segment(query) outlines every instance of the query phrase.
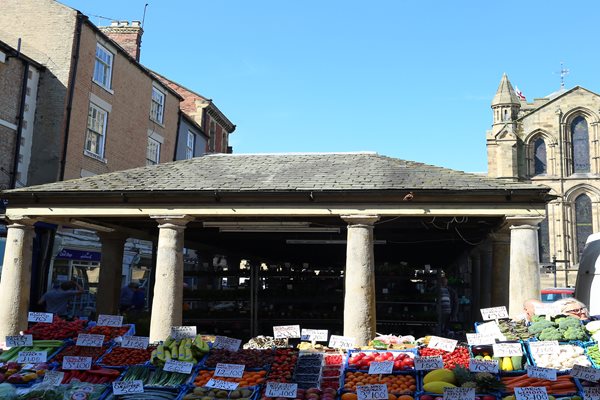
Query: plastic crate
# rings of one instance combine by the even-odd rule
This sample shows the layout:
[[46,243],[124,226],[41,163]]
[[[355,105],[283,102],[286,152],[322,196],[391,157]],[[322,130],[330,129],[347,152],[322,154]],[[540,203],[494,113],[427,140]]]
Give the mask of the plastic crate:
[[[579,387],[577,383],[577,379],[573,378],[571,378],[575,385],[575,390],[572,392],[567,393],[563,393],[559,395],[554,395],[552,391],[547,389],[548,395],[552,395],[556,398],[559,398],[559,396],[564,397],[562,398],[577,395],[579,392]],[[514,393],[503,392],[501,393],[502,397],[504,397]]]
[[591,347],[596,346],[598,346],[600,349],[600,345],[598,343],[592,342],[586,342],[588,343],[584,344],[584,348],[585,354],[590,362],[591,362],[592,366],[597,369],[600,369],[600,364],[596,363],[589,355],[588,349]]
[[[421,374],[416,371],[398,371],[391,374],[386,374],[389,376],[396,376],[405,375],[412,376],[415,381],[415,390],[409,394],[414,395],[419,392],[419,388],[422,388],[422,378]],[[341,389],[338,392],[340,395],[348,392],[355,393],[356,390],[345,387],[347,375],[349,373],[356,373],[367,374],[367,372],[361,371],[349,371],[345,370],[343,376]],[[394,393],[394,391],[389,391],[390,393]]]
[[[569,345],[574,346],[580,347],[583,351],[583,355],[586,355],[586,358],[589,360],[585,352],[585,347],[584,347],[582,342],[570,341],[572,342],[559,342],[559,346]],[[527,343],[527,348],[529,355],[531,363],[531,365],[537,366],[537,363],[530,348],[529,343]],[[565,374],[569,372],[570,368],[568,369],[563,369],[557,370],[559,374]],[[592,366],[594,365],[592,362]]]
[[[107,351],[98,359],[97,364],[98,365],[105,368],[112,368],[121,369],[136,365],[151,365],[150,361],[150,355],[148,360],[143,363],[139,364],[131,364],[114,366],[112,365],[107,365],[103,363],[103,359],[109,354],[113,352],[116,348],[121,347],[117,345],[113,345],[115,346],[110,347],[108,351]],[[149,348],[153,346],[156,347],[153,345],[149,345]]]
[[[417,349],[408,349],[404,350],[349,350],[344,365],[344,370],[357,371],[365,372],[368,371],[368,367],[363,369],[352,368],[349,363],[350,359],[357,354],[361,353],[370,354],[380,354],[391,353],[394,355],[394,359],[398,354],[409,354],[413,359],[417,354]],[[414,365],[412,369],[396,371],[392,372],[409,371],[414,371]]]
[[[525,345],[524,342],[520,341],[518,342],[508,341],[506,342],[497,342],[500,343],[519,343],[521,346],[523,354],[522,357],[524,361],[524,366],[529,365],[533,365],[532,360],[531,362],[530,356],[528,350]],[[515,370],[511,371],[501,371],[501,363],[499,366],[499,373],[501,376],[518,375],[526,373],[526,369]],[[472,359],[475,356],[472,351],[473,346],[469,346],[469,353]]]

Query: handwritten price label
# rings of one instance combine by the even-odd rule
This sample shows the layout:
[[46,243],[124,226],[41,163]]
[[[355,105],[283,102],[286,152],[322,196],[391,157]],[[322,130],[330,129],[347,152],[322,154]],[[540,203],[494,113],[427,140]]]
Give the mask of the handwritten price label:
[[215,379],[211,379],[206,383],[205,387],[214,388],[225,390],[234,390],[238,387],[239,383],[233,382],[229,382],[221,380]]
[[275,339],[290,338],[301,338],[300,329],[300,325],[287,325],[285,326],[273,326],[274,337]]
[[529,342],[530,350],[533,355],[552,355],[559,354],[560,350],[558,341],[541,341],[537,342]]
[[47,351],[19,351],[17,361],[19,363],[42,363],[47,361]]
[[92,357],[67,356],[63,356],[62,369],[77,370],[90,370],[92,362]]
[[105,337],[104,335],[92,334],[79,334],[76,343],[77,346],[98,347],[102,347]]
[[515,394],[516,400],[549,400],[548,395],[545,387],[525,387],[521,388],[517,387],[515,390]]
[[245,365],[236,364],[217,363],[215,370],[214,377],[222,377],[241,378],[243,375],[245,369]]
[[64,378],[64,372],[48,370],[44,375],[43,383],[46,384],[53,386],[59,386]]
[[122,340],[121,347],[126,348],[142,349],[146,349],[148,347],[149,343],[149,337],[133,336],[124,336]]
[[477,333],[486,334],[490,334],[494,336],[496,338],[501,341],[505,341],[506,337],[502,334],[496,321],[491,321],[478,325],[477,328]]
[[32,336],[31,334],[27,334],[25,335],[6,336],[6,346],[9,347],[32,346],[33,346],[33,341]]
[[600,387],[585,387],[583,388],[584,400],[600,400]]
[[481,314],[484,321],[495,320],[499,319],[508,318],[508,314],[507,310],[505,306],[500,306],[502,307],[496,307],[486,308],[480,309]]
[[177,340],[181,339],[190,338],[194,338],[197,334],[197,330],[196,326],[173,326],[170,333],[171,337]]
[[581,366],[576,364],[573,367],[570,373],[571,376],[591,382],[597,382],[600,378],[600,370],[592,367]]
[[556,381],[557,379],[557,370],[553,369],[539,367],[535,366],[527,365],[527,375],[532,378],[547,379],[545,380]]
[[113,394],[117,395],[121,395],[139,393],[143,393],[144,389],[143,380],[134,380],[132,381],[127,381],[113,382],[112,384]]
[[328,347],[338,349],[351,349],[355,347],[355,338],[335,335],[331,335],[329,342]]
[[185,362],[173,360],[168,360],[170,361],[166,361],[163,370],[165,371],[172,372],[176,372],[186,374],[190,374],[193,367],[193,363],[191,362]]
[[302,328],[301,335],[301,339],[303,340],[310,341],[327,342],[328,338],[328,330],[303,329]]
[[475,388],[467,388],[457,387],[455,388],[444,388],[443,399],[446,400],[475,400]]
[[267,382],[266,389],[266,397],[277,398],[275,397],[296,398],[297,396],[297,389],[298,385],[295,383],[287,383]]
[[523,355],[523,351],[522,347],[520,343],[497,343],[493,345],[493,353],[494,357],[504,357],[521,356]]
[[123,316],[114,315],[110,315],[100,314],[98,317],[97,321],[97,325],[99,326],[120,327],[122,326],[123,318]]
[[473,333],[468,333],[466,334],[467,338],[467,341],[469,345],[474,346],[494,344],[495,342],[495,336],[491,334],[485,334],[479,333],[471,334]]
[[498,361],[492,360],[484,360],[470,359],[469,364],[469,370],[472,372],[487,372],[495,374],[499,372],[499,365]]
[[235,352],[239,350],[241,344],[241,340],[227,337],[223,336],[216,336],[212,348],[215,349],[224,349]]
[[52,313],[30,312],[28,314],[28,321],[31,322],[53,323],[53,315]]
[[443,361],[441,356],[431,356],[421,357],[417,356],[414,360],[415,370],[428,370],[439,369],[444,368]]
[[383,400],[388,399],[388,392],[387,385],[383,384],[374,384],[370,385],[360,385],[356,386],[356,391],[358,400]]
[[448,339],[435,336],[431,336],[428,345],[429,348],[444,350],[450,352],[454,351],[458,342],[457,340]]
[[393,369],[394,363],[393,361],[386,361],[376,362],[374,361],[370,363],[369,367],[368,374],[391,374]]

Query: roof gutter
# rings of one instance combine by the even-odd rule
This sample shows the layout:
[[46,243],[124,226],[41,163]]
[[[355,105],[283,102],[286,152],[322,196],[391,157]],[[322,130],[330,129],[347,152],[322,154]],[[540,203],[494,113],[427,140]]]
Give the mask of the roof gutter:
[[79,12],[77,12],[77,18],[75,32],[75,40],[73,57],[71,69],[71,75],[69,81],[69,89],[67,103],[65,129],[63,139],[63,146],[60,163],[60,167],[58,180],[60,181],[64,180],[65,171],[69,138],[71,117],[73,102],[78,65],[80,49],[81,37],[83,23],[85,16]]

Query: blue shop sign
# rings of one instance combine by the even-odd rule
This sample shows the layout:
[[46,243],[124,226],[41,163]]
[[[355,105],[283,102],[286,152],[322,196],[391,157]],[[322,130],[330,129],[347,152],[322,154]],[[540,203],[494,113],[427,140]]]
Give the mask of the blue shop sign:
[[92,251],[85,251],[69,249],[62,249],[55,258],[59,259],[78,260],[100,262],[101,260],[101,253]]

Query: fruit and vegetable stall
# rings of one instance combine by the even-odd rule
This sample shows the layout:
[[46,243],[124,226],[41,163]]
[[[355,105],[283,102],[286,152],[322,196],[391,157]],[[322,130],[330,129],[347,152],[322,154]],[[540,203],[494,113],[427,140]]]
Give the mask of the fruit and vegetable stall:
[[119,319],[102,318],[102,322],[66,321],[51,315],[43,322],[34,322],[20,335],[7,337],[0,359],[0,399],[100,399],[299,400],[470,400],[534,400],[553,399],[572,400],[600,398],[600,353],[597,342],[600,322],[585,323],[570,317],[546,318],[537,316],[530,324],[501,318],[476,324],[474,331],[461,340],[432,336],[417,338],[410,336],[379,335],[366,346],[355,348],[353,338],[331,335],[325,330],[303,329],[298,325],[273,327],[273,336],[258,336],[245,343],[233,337],[201,335],[195,326],[172,327],[170,336],[164,342],[150,343],[147,337],[136,336],[134,324],[123,325]]

